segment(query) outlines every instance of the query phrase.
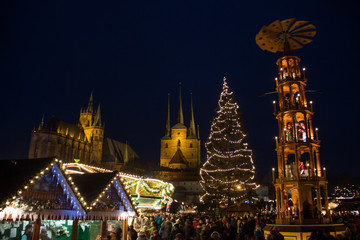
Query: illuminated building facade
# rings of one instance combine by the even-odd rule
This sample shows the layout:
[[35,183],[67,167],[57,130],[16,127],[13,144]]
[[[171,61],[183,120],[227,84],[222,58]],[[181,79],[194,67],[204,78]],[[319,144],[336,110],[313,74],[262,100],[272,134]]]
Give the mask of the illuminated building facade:
[[170,101],[168,98],[168,105],[166,122],[165,133],[161,139],[160,160],[160,169],[154,172],[156,178],[171,182],[175,188],[175,191],[173,197],[178,200],[188,203],[193,202],[198,200],[198,197],[202,190],[199,183],[200,178],[199,174],[200,164],[200,153],[201,149],[199,131],[199,127],[196,132],[193,105],[192,97],[191,95],[190,115],[189,128],[184,123],[182,104],[181,87],[179,90],[179,98],[177,118],[176,124],[171,127],[170,116]]
[[118,170],[128,168],[135,168],[135,165],[140,166],[145,166],[139,163],[141,160],[131,147],[127,143],[123,143],[109,138],[104,138],[104,125],[101,120],[101,115],[100,104],[95,111],[93,105],[93,95],[92,92],[87,107],[81,109],[77,124],[72,124],[52,117],[45,125],[43,118],[37,129],[34,128],[31,137],[28,158],[43,158],[55,156],[67,163],[74,162],[74,159],[78,159],[83,163],[104,167],[109,169]]
[[194,115],[193,109],[192,96],[191,98],[190,121],[189,128],[185,127],[183,114],[181,92],[181,87],[179,93],[179,100],[177,120],[176,124],[170,128],[170,100],[168,100],[168,110],[166,122],[165,133],[161,140],[160,167],[175,169],[199,169],[200,165],[200,144],[199,133],[196,133]]

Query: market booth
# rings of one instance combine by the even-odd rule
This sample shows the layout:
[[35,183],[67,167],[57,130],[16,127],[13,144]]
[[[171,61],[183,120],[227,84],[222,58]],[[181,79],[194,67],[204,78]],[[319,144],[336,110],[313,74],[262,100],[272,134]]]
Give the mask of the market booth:
[[[140,176],[133,174],[123,172],[119,172],[118,175],[120,177],[125,189],[130,193],[131,199],[135,205],[139,208],[139,211],[158,211],[167,204],[172,204],[170,203],[174,200],[170,197],[174,194],[174,186],[170,183],[157,179]],[[72,176],[93,174],[104,173],[109,173],[112,171],[107,169],[89,165],[83,164],[78,161],[71,163],[65,163],[64,165],[66,173],[71,174]]]
[[95,239],[107,236],[109,232],[119,227],[123,229],[123,236],[126,236],[128,219],[137,216],[137,211],[133,204],[131,197],[124,187],[122,179],[117,172],[106,172],[90,174],[70,175],[64,171],[65,167],[62,162],[54,158],[45,158],[43,159],[7,160],[0,161],[0,179],[1,183],[0,200],[0,239],[19,239],[25,232],[26,226],[31,225],[33,228],[32,239],[39,239],[40,234],[46,235],[51,239]]

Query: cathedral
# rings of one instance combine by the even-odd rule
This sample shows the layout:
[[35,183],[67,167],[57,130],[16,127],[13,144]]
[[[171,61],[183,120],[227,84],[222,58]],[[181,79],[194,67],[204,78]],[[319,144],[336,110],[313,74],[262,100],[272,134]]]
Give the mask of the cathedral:
[[170,114],[170,97],[168,100],[168,105],[164,136],[161,138],[160,157],[160,165],[158,170],[154,171],[154,175],[158,178],[172,183],[175,188],[174,198],[187,203],[196,202],[199,195],[202,191],[199,181],[200,158],[201,149],[199,131],[199,125],[196,132],[193,106],[192,95],[191,96],[190,115],[188,128],[184,122],[182,103],[181,88],[179,90],[179,97],[178,110],[176,124],[171,127]]
[[162,167],[174,169],[200,169],[200,144],[199,133],[196,133],[194,116],[192,98],[191,96],[190,119],[189,128],[185,127],[182,107],[181,90],[180,88],[179,93],[179,100],[177,120],[176,124],[170,128],[170,99],[168,99],[168,110],[166,122],[165,133],[161,140],[161,144],[160,165]]
[[65,162],[71,163],[75,161],[86,164],[113,170],[119,170],[142,175],[148,172],[156,178],[173,183],[176,188],[174,198],[181,199],[186,202],[194,201],[202,190],[199,184],[200,155],[201,149],[199,133],[199,128],[195,129],[195,123],[192,96],[191,97],[189,125],[185,125],[183,113],[181,87],[179,90],[179,100],[176,122],[172,127],[170,119],[170,98],[169,96],[168,103],[165,131],[160,143],[160,163],[158,168],[151,174],[148,170],[146,162],[142,161],[132,148],[127,144],[105,137],[104,134],[105,127],[101,118],[100,104],[94,109],[93,95],[92,92],[87,107],[80,109],[80,114],[76,124],[69,123],[53,117],[46,123],[42,120],[38,127],[33,129],[31,136],[28,158],[37,158],[56,157]]
[[87,108],[81,108],[80,115],[76,124],[69,123],[53,117],[45,124],[43,118],[37,129],[33,129],[31,136],[28,158],[37,158],[56,157],[66,162],[73,162],[78,159],[81,163],[89,164],[115,170],[124,170],[129,169],[133,171],[140,170],[136,166],[144,166],[139,157],[129,145],[109,138],[104,138],[104,125],[101,120],[101,116],[100,103],[95,111],[93,104],[93,93],[91,93]]

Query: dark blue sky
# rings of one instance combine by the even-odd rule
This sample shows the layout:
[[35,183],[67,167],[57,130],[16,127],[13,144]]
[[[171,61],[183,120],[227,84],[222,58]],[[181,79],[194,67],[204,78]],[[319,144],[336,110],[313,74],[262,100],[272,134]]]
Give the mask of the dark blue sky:
[[321,163],[334,173],[346,171],[356,176],[360,167],[358,154],[359,142],[359,69],[360,62],[358,45],[360,32],[356,1],[234,1],[213,1],[209,0],[189,1],[132,1],[11,1],[0,2],[0,95],[1,117],[0,158],[26,158],[31,131],[34,124],[38,125],[43,114],[48,121],[53,116],[75,124],[81,107],[86,106],[91,90],[94,90],[95,104],[101,102],[103,120],[106,124],[105,135],[121,141],[127,140],[142,159],[152,162],[159,162],[160,139],[163,135],[167,103],[167,94],[171,93],[173,125],[176,117],[178,82],[182,82],[185,120],[189,122],[189,92],[193,93],[196,124],[200,124],[201,139],[204,143],[209,133],[210,125],[221,89],[223,76],[227,76],[228,82],[239,104],[250,147],[254,150],[255,160],[260,177],[276,164],[274,137],[277,133],[277,124],[272,113],[272,102],[276,96],[258,97],[261,93],[274,91],[277,71],[275,61],[281,55],[262,51],[255,43],[255,36],[262,26],[270,24],[274,20],[295,17],[300,20],[308,20],[317,27],[317,34],[313,42],[302,49],[293,52],[302,58],[302,66],[307,68],[308,89],[322,89],[322,94],[308,94],[307,98],[314,101],[314,126],[318,127],[321,140]]

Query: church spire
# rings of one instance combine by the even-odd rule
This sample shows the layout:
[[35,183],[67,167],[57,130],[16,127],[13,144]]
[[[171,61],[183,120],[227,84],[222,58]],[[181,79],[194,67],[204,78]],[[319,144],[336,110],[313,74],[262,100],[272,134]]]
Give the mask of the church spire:
[[166,122],[165,131],[165,137],[170,137],[170,94],[168,94],[168,109]]
[[177,123],[184,124],[183,112],[182,107],[181,89],[181,81],[179,84],[179,101],[178,110]]
[[128,155],[128,147],[127,140],[125,144],[124,158],[123,159],[124,165],[127,165],[129,160]]
[[96,114],[95,116],[93,125],[96,126],[101,126],[101,116],[100,103],[99,103]]
[[191,137],[196,138],[196,133],[195,124],[194,117],[193,106],[193,102],[192,93],[190,94],[191,96],[191,105],[190,112],[191,110],[190,117],[189,132],[188,136]]
[[91,91],[91,93],[88,104],[87,111],[87,112],[92,113],[93,111],[93,91]]
[[200,138],[199,129],[199,125],[197,125],[197,136],[199,140]]
[[41,121],[38,127],[38,130],[42,130],[44,126],[44,113],[41,120]]

